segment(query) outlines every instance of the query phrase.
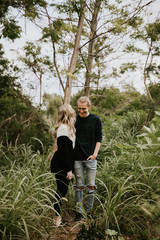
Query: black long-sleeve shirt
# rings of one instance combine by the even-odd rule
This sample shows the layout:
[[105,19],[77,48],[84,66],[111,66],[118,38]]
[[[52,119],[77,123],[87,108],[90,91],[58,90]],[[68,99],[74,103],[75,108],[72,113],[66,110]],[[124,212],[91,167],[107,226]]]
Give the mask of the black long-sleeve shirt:
[[83,118],[80,117],[78,113],[75,126],[76,130],[76,135],[75,154],[75,159],[76,161],[81,160],[85,160],[91,155],[94,153],[95,147],[97,142],[101,142],[102,140],[102,124],[100,118],[96,115],[90,113],[87,117]]
[[74,138],[70,138],[68,132],[67,126],[63,124],[62,124],[58,130],[57,133],[57,146],[58,148],[53,157],[51,161],[51,172],[56,173],[62,170],[64,170],[67,172],[74,169],[74,149],[73,151],[74,145]]

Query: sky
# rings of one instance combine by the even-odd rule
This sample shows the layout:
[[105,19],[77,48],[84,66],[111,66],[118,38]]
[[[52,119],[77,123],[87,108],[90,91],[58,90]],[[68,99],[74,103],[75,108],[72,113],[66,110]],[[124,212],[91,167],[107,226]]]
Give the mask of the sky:
[[[38,27],[37,27],[31,22],[22,17],[17,17],[16,21],[17,20],[18,20],[23,30],[20,39],[16,39],[13,43],[11,40],[2,39],[1,41],[4,46],[5,52],[6,57],[11,61],[17,62],[18,66],[23,70],[24,70],[24,66],[20,64],[20,62],[16,60],[19,55],[19,54],[23,54],[23,47],[27,41],[35,42],[36,41],[40,38],[40,31]],[[34,74],[28,71],[24,71],[28,74],[22,75],[20,77],[20,81],[23,87],[23,90],[25,94],[30,95],[33,102],[38,103],[39,101],[39,82],[34,75]],[[121,88],[126,84],[126,80],[130,78],[130,84],[132,84],[139,92],[143,93],[144,91],[144,85],[142,77],[136,73],[131,73],[122,78],[118,81],[112,78],[108,81],[107,79],[107,86],[112,86]],[[62,95],[63,92],[61,88],[58,80],[54,77],[49,77],[49,75],[44,78],[42,90],[44,94],[46,92],[50,94],[56,93]],[[153,14],[151,17],[155,17],[159,16],[160,18],[160,0],[155,0],[157,1],[154,3],[154,7],[155,8],[151,7],[151,12],[152,10]],[[72,92],[72,94],[76,93],[80,88],[73,87]],[[44,53],[51,54],[49,48],[47,48],[47,44],[46,43],[46,48]],[[33,89],[30,88],[31,84],[33,85]],[[30,80],[26,82],[26,77]],[[138,59],[134,60],[138,61]]]

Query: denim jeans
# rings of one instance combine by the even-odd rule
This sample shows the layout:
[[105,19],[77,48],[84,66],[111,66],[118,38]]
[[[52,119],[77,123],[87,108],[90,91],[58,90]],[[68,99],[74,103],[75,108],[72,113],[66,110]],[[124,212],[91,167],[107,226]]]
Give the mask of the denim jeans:
[[[76,182],[76,199],[78,210],[79,213],[83,214],[83,190],[85,186],[84,183],[85,182],[84,177],[84,172],[86,169],[86,186],[88,194],[87,197],[86,211],[90,211],[92,209],[94,200],[94,194],[96,189],[95,182],[96,173],[97,167],[97,161],[96,159],[92,160],[93,159],[89,160],[75,161],[75,165],[74,166],[75,170]],[[87,186],[94,186],[94,190],[91,189]],[[82,190],[78,189],[78,187],[82,187]]]

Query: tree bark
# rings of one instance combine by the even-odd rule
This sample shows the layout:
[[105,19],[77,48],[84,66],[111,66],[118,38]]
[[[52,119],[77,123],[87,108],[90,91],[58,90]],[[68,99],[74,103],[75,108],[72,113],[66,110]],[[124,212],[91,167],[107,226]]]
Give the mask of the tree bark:
[[79,49],[82,32],[82,29],[84,21],[85,15],[86,1],[83,1],[82,8],[79,18],[77,33],[75,39],[74,49],[73,52],[71,60],[69,69],[68,70],[67,82],[66,83],[64,95],[64,103],[70,103],[71,93],[72,89],[72,85],[74,74],[76,67],[76,65],[79,53]]
[[41,73],[39,78],[40,82],[40,108],[42,105],[42,75]]
[[[88,46],[88,57],[86,67],[86,77],[85,84],[84,95],[87,96],[89,95],[90,85],[92,77],[91,76],[92,70],[92,66],[94,55],[94,46],[96,38],[97,25],[98,21],[98,15],[100,8],[102,0],[97,0],[95,1],[94,10],[92,16],[90,31],[89,45]],[[92,41],[90,41],[91,40],[92,38]]]
[[[153,101],[153,99],[149,90],[147,83],[146,83],[148,75],[147,70],[147,66],[149,59],[149,57],[152,53],[151,54],[152,50],[152,41],[151,41],[149,49],[145,63],[143,74],[144,78],[144,84],[148,95],[152,103]],[[151,63],[150,61],[149,66]]]

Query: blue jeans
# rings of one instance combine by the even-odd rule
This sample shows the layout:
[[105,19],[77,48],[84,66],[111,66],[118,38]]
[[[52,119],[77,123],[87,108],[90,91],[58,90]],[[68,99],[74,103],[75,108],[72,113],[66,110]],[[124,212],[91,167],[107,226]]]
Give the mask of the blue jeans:
[[[88,194],[87,197],[86,211],[90,211],[92,209],[94,201],[94,194],[96,189],[95,182],[97,166],[97,161],[96,159],[92,160],[93,159],[89,160],[75,161],[75,165],[74,166],[75,170],[76,184],[76,199],[78,210],[79,213],[83,214],[83,190],[85,186],[84,183],[84,170],[86,170],[86,186]],[[93,187],[94,185],[94,190],[90,189],[89,186]],[[77,188],[80,187],[81,187],[81,189]]]

